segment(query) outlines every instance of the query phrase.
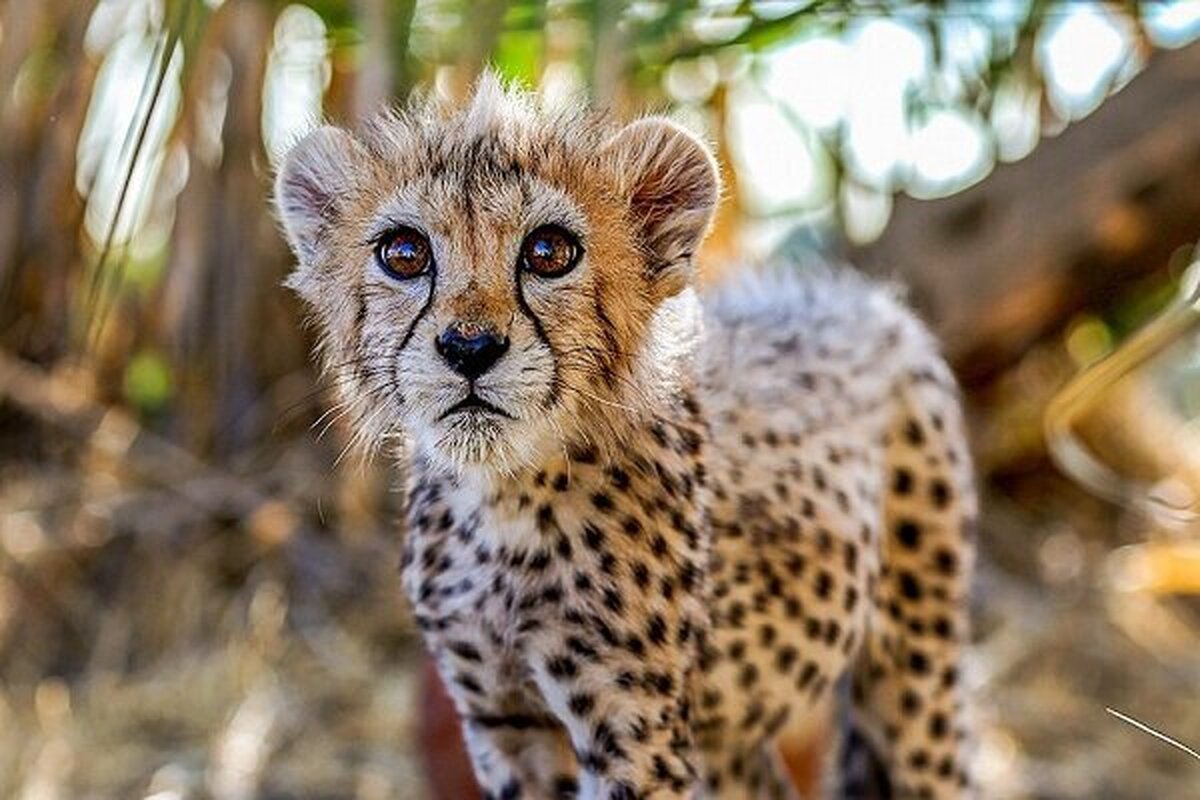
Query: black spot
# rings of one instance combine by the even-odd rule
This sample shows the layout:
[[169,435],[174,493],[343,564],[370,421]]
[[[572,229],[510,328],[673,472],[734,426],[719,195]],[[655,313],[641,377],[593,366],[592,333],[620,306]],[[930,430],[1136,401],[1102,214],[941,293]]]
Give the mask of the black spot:
[[593,661],[598,657],[598,652],[590,643],[578,636],[571,636],[566,639],[566,644],[569,649],[577,655]]
[[609,794],[609,800],[638,800],[636,790],[627,782],[623,781],[616,784]]
[[646,673],[646,683],[657,692],[661,695],[666,696],[670,695],[674,688],[674,681],[671,675],[661,672],[650,671]]
[[652,552],[657,557],[662,558],[667,555],[669,548],[666,539],[661,535],[655,535],[651,543]]
[[944,548],[938,550],[935,555],[935,561],[938,571],[945,575],[953,575],[957,570],[958,562],[957,558],[953,552]]
[[455,676],[454,682],[468,691],[478,694],[483,692],[482,687],[476,679],[470,673],[460,673]]
[[601,512],[607,512],[612,510],[614,506],[612,499],[607,493],[601,492],[597,492],[592,495],[591,500],[594,507]]
[[798,651],[793,645],[784,645],[776,652],[775,665],[779,672],[788,672],[796,662],[798,658]]
[[666,624],[661,615],[656,613],[652,615],[647,627],[647,637],[651,643],[660,646],[666,643]]
[[549,717],[524,714],[511,714],[509,715],[474,715],[468,718],[471,723],[486,729],[510,728],[516,730],[552,729],[559,723]]
[[930,489],[931,497],[936,508],[941,509],[946,508],[950,501],[951,493],[947,484],[943,480],[937,479],[932,482]]
[[626,641],[626,648],[635,656],[640,658],[644,655],[646,650],[644,641],[638,636],[634,634],[630,634]]
[[609,477],[613,486],[620,491],[626,491],[630,486],[630,478],[627,472],[620,468],[614,466],[609,469]]
[[556,542],[556,551],[560,558],[568,561],[571,559],[573,552],[573,548],[569,540],[564,536],[560,535]]
[[556,800],[571,800],[577,796],[579,788],[578,783],[575,778],[568,775],[559,775],[554,780],[554,791]]
[[684,453],[688,455],[695,455],[699,454],[701,448],[702,440],[699,434],[693,429],[680,427],[678,430],[681,448]]
[[680,569],[679,576],[680,585],[683,590],[690,593],[696,586],[698,579],[698,569],[694,563],[689,561],[683,563]]
[[614,588],[610,587],[604,591],[604,605],[612,611],[618,613],[624,608],[624,602],[619,593]]
[[451,642],[448,646],[451,651],[462,659],[474,662],[481,662],[482,656],[478,649],[472,644],[465,642]]
[[738,678],[739,685],[744,689],[749,689],[758,681],[759,673],[757,666],[751,662],[743,665]]
[[599,452],[595,446],[588,444],[579,444],[572,447],[569,452],[570,459],[578,463],[590,465],[596,463],[599,457]]
[[546,662],[546,668],[549,674],[554,677],[559,679],[564,678],[575,677],[578,673],[578,667],[575,661],[568,656],[563,655],[553,657]]
[[901,594],[907,599],[914,601],[919,601],[923,594],[920,584],[914,574],[906,570],[899,574],[899,578]]
[[591,523],[584,524],[583,534],[585,545],[593,550],[599,550],[603,545],[606,539],[605,534],[601,530]]
[[908,519],[901,519],[896,526],[896,535],[901,545],[910,550],[915,550],[920,546],[921,530],[917,523]]
[[585,716],[591,712],[595,706],[595,700],[592,694],[580,692],[571,695],[568,701],[568,706],[571,712],[579,716]]

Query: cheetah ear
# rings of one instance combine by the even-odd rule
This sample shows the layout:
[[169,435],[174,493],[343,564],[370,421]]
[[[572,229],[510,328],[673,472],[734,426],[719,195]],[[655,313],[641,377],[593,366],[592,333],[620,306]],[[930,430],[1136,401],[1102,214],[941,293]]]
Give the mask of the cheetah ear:
[[287,239],[302,269],[310,265],[320,250],[320,243],[331,225],[337,222],[342,211],[341,204],[365,155],[363,148],[349,133],[331,126],[323,126],[311,132],[296,144],[285,157],[275,182],[275,206]]
[[630,123],[606,144],[604,153],[630,206],[631,219],[638,227],[640,243],[646,253],[648,272],[661,297],[674,295],[690,284],[694,273],[693,256],[707,231],[719,197],[720,183],[718,167],[708,148],[690,132],[667,119],[651,117]]

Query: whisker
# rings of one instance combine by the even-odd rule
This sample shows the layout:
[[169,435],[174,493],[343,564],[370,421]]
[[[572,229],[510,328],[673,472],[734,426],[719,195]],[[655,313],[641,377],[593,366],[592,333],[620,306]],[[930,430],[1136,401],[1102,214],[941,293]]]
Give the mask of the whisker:
[[1178,749],[1196,759],[1200,761],[1200,753],[1194,749],[1146,724],[1111,707],[1106,707],[1106,711],[1110,714],[1145,733],[1158,739],[1169,745]]
[[568,382],[565,385],[570,389],[602,405],[622,410],[632,414],[640,414],[639,410],[625,404],[615,401],[602,398]]

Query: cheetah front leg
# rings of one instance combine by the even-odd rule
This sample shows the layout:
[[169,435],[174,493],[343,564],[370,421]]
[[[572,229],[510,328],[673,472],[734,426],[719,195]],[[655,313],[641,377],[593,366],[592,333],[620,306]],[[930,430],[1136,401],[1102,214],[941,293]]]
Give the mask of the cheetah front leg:
[[570,800],[576,797],[578,790],[570,744],[565,732],[555,721],[547,718],[528,718],[518,713],[488,718],[477,716],[463,720],[464,737],[478,780],[488,800],[515,800],[519,798],[545,798],[549,800]]
[[799,794],[792,785],[786,769],[772,741],[765,741],[751,746],[746,751],[736,750],[729,752],[718,750],[703,753],[703,766],[704,780],[696,800],[799,800]]
[[[487,800],[514,800],[519,797],[567,800],[576,796],[575,760],[566,731],[540,700],[533,687],[523,683],[512,665],[496,664],[495,653],[487,651],[483,645],[462,641],[449,641],[435,647],[439,672],[461,716],[464,738],[477,780]],[[486,657],[492,659],[488,669],[481,668]]]
[[579,796],[581,800],[661,800],[690,798],[696,774],[687,722],[686,675],[691,653],[664,642],[654,645],[652,654],[635,645],[641,657],[630,654],[627,643],[636,640],[632,634],[622,636],[602,623],[598,629],[566,624],[562,637],[548,636],[542,644],[540,662],[533,665],[535,679],[548,705],[567,729],[579,766]]

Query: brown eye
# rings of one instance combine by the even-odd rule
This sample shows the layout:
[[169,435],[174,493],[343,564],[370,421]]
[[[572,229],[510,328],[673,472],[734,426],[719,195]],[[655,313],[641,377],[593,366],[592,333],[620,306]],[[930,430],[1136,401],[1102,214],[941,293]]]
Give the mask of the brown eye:
[[574,268],[583,252],[575,237],[569,232],[557,226],[547,225],[536,229],[525,238],[521,250],[522,265],[527,270],[543,277],[557,277],[565,274]]
[[429,242],[423,234],[411,228],[399,228],[386,233],[377,245],[377,257],[380,264],[389,275],[404,279],[415,278],[426,272],[430,264],[431,258]]

